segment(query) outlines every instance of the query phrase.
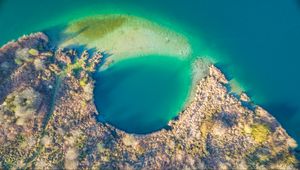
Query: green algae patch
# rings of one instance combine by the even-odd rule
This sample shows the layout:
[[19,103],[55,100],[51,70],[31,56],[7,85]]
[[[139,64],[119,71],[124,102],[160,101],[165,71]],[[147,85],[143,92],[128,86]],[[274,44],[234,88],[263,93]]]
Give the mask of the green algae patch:
[[70,32],[75,32],[75,34],[80,34],[85,37],[93,41],[94,40],[101,38],[105,35],[113,31],[121,26],[126,22],[127,18],[126,17],[118,16],[120,17],[113,16],[115,17],[103,18],[90,18],[83,20],[81,20],[70,25],[70,27],[68,28]]
[[252,126],[252,130],[251,134],[255,141],[255,142],[259,143],[263,143],[264,142],[268,139],[268,135],[270,134],[270,130],[269,129],[266,125],[260,124],[255,124]]
[[99,113],[98,119],[106,122],[120,129],[130,133],[142,134],[149,133],[159,130],[167,126],[168,122],[179,114],[183,108],[189,96],[192,83],[191,70],[190,62],[174,57],[152,55],[150,56],[142,56],[119,61],[111,65],[108,69],[96,73],[95,78],[96,82],[94,92],[94,99],[95,105]]

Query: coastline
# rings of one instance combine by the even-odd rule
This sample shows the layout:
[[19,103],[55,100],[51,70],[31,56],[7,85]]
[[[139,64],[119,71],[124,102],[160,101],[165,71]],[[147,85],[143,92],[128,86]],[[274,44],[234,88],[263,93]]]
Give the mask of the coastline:
[[[67,67],[68,60],[62,61],[58,60],[63,56],[72,57],[74,53],[67,50],[57,51],[52,51],[47,47],[48,41],[47,36],[41,33],[22,37],[16,42],[11,42],[0,49],[0,62],[1,66],[6,61],[11,64],[6,75],[14,76],[9,79],[0,83],[0,114],[6,121],[0,124],[0,155],[4,156],[0,160],[2,166],[48,168],[118,168],[122,169],[127,168],[140,169],[144,168],[157,169],[177,169],[188,168],[192,169],[201,168],[218,169],[235,168],[239,169],[248,168],[276,168],[281,169],[296,168],[298,162],[295,157],[295,153],[293,149],[297,146],[296,142],[289,136],[274,117],[262,108],[255,105],[253,110],[243,106],[243,102],[250,103],[249,98],[244,93],[240,100],[227,91],[226,85],[228,81],[219,69],[211,65],[207,76],[198,81],[194,97],[184,111],[180,113],[177,119],[169,122],[170,129],[165,129],[146,135],[135,135],[126,133],[113,127],[108,124],[97,122],[94,115],[96,111],[91,91],[93,88],[94,80],[90,77],[85,78],[72,73],[72,69],[60,80],[61,84],[55,91],[59,91],[52,107],[47,99],[53,94],[54,87],[57,69],[53,69],[52,60],[56,63],[61,62],[64,67],[57,66],[59,70]],[[14,120],[19,118],[10,110],[3,112],[8,106],[7,95],[15,96],[17,92],[29,87],[41,94],[41,103],[31,118],[24,124],[15,124]],[[34,65],[31,60],[26,61],[21,65],[15,65],[15,51],[26,48],[38,50],[37,56],[31,54],[31,58],[39,58],[51,52],[52,56],[46,57],[45,70],[35,71]],[[43,124],[46,114],[53,106],[53,114],[44,128]],[[46,74],[46,69],[51,72],[47,79],[37,76]],[[17,151],[12,154],[9,150]],[[29,156],[33,160],[26,160]],[[75,66],[74,63],[68,63]]]

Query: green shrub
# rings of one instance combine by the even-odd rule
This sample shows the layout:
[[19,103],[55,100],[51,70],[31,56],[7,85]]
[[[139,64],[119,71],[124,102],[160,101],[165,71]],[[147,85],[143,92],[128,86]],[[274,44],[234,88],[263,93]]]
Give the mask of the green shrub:
[[24,63],[25,62],[32,62],[33,60],[34,59],[30,56],[29,49],[27,48],[23,48],[16,50],[15,55],[15,60],[16,64],[20,65]]
[[252,126],[252,130],[251,134],[254,139],[257,143],[261,143],[265,142],[268,138],[269,133],[270,135],[270,131],[269,129],[266,125],[262,124],[255,124]]
[[32,114],[34,114],[38,108],[41,102],[40,94],[33,89],[31,88],[27,88],[16,95],[14,99],[13,103],[15,107],[15,115],[18,117],[22,118],[26,118],[32,116]]
[[39,55],[39,51],[35,49],[30,49],[28,52],[30,55],[37,56]]
[[37,59],[34,60],[34,66],[36,70],[42,70],[46,69],[46,68],[43,61],[42,60],[37,58]]
[[16,91],[8,95],[2,105],[0,105],[0,114],[7,113],[11,113],[6,115],[15,117],[17,121],[16,122],[17,125],[23,125],[29,119],[33,117],[39,107],[41,103],[41,97],[40,93],[36,91],[32,88],[27,88],[21,91]]

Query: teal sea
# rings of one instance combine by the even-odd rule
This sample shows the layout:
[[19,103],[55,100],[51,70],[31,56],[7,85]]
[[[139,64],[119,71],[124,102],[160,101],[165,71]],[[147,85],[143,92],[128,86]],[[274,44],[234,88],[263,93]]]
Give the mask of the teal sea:
[[[300,54],[300,2],[296,0],[260,0],[244,1],[188,0],[184,1],[174,0],[155,0],[149,1],[127,0],[57,0],[47,1],[29,0],[25,1],[19,0],[0,0],[0,41],[1,45],[24,34],[43,30],[67,22],[71,19],[100,13],[119,12],[142,16],[156,22],[161,23],[175,30],[183,30],[190,39],[195,53],[211,57],[227,76],[249,94],[255,103],[262,106],[275,116],[291,136],[300,142],[300,78],[299,74]],[[106,73],[102,75],[105,79],[106,74],[113,74],[120,76],[118,70],[112,69],[110,73]],[[169,70],[168,75],[174,72],[176,70]],[[172,111],[180,108],[168,108]],[[185,97],[179,97],[181,102]],[[185,94],[173,94],[181,96]],[[128,71],[126,67],[123,71]],[[130,81],[126,83],[135,83]],[[175,115],[167,115],[172,117]]]

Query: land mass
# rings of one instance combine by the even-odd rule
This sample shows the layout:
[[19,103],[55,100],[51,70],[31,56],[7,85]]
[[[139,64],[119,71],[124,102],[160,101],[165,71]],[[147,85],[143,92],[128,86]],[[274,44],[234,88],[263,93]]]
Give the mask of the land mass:
[[246,94],[236,95],[229,92],[229,83],[219,69],[211,65],[207,76],[198,81],[191,99],[186,108],[179,114],[177,118],[169,122],[168,127],[153,133],[142,135],[129,134],[114,127],[104,122],[98,122],[96,118],[98,114],[93,101],[94,80],[92,75],[104,56],[103,52],[99,51],[90,56],[87,51],[80,54],[74,49],[50,49],[48,37],[42,33],[35,33],[11,42],[0,48],[0,166],[4,169],[24,169],[28,168],[43,169],[63,168],[70,169],[212,169],[297,169],[297,162],[294,150],[297,146],[296,142],[291,138],[271,114],[259,106],[253,104]]

